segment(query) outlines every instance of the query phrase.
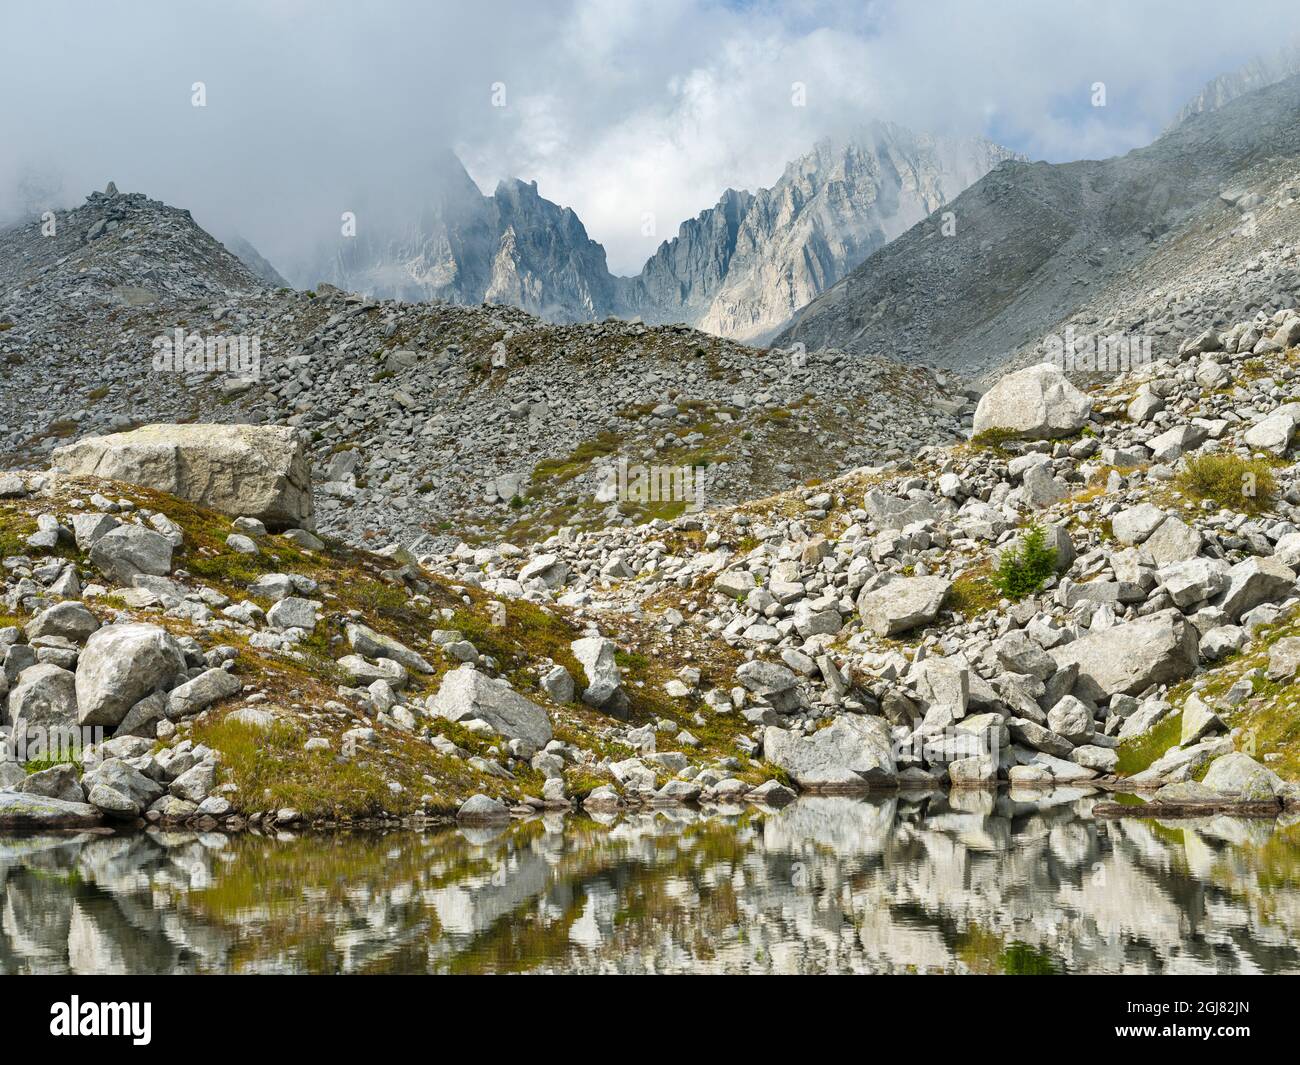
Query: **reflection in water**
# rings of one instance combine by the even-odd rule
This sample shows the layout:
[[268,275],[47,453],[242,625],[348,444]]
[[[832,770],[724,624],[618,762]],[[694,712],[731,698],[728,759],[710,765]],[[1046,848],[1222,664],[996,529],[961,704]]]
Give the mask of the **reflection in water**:
[[738,811],[727,819],[674,810],[601,822],[559,817],[515,824],[503,830],[265,837],[177,832],[0,838],[0,972],[692,972],[1300,972],[1300,829],[1286,823],[1214,817],[1192,822],[1094,822],[1091,796],[1060,790],[1029,802],[983,793],[919,799],[806,798],[779,812]]

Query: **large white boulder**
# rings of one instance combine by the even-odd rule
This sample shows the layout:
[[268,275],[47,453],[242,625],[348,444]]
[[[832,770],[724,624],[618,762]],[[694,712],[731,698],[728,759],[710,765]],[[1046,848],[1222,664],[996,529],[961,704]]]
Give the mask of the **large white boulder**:
[[1083,428],[1091,412],[1091,401],[1067,379],[1060,369],[1049,363],[1041,363],[1004,376],[980,400],[974,418],[974,432],[978,434],[992,430],[1005,430],[1027,438],[1044,439],[1069,435]]
[[102,477],[159,490],[234,516],[258,517],[272,530],[290,527],[311,528],[314,516],[309,463],[299,433],[290,427],[204,424],[156,424],[121,433],[86,438],[55,450],[53,462],[75,475]]
[[831,725],[807,735],[773,726],[766,728],[763,738],[764,759],[769,763],[783,769],[800,789],[826,791],[857,791],[895,785],[898,779],[889,724],[883,718],[845,714],[834,719]]

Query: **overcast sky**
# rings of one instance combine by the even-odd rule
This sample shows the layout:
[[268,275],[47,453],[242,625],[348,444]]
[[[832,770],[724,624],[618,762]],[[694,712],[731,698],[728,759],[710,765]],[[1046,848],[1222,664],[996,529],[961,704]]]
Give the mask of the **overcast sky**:
[[[347,4],[299,0],[201,2],[6,0],[0,12],[0,218],[16,209],[20,181],[48,178],[62,207],[109,181],[189,209],[210,229],[242,232],[273,262],[290,270],[322,234],[336,232],[341,211],[379,204],[402,216],[428,198],[439,148],[453,147],[484,192],[506,176],[537,180],[541,194],[576,211],[616,272],[633,273],[682,220],[713,204],[723,188],[768,185],[817,139],[874,118],[939,133],[988,136],[1032,157],[1056,161],[1116,154],[1151,141],[1205,81],[1297,36],[1300,20],[1297,0],[1088,0],[791,0],[786,3],[703,0],[548,0],[479,3],[377,0]],[[1106,83],[1106,107],[1090,106],[1094,82]],[[206,87],[206,107],[192,107],[192,84]],[[795,82],[803,84],[806,107],[791,103]],[[654,235],[641,232],[647,214],[655,216]]]

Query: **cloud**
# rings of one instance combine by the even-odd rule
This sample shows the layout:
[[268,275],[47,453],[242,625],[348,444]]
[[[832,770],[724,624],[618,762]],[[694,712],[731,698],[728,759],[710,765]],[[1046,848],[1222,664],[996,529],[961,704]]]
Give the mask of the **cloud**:
[[[1057,160],[1118,154],[1151,140],[1203,82],[1300,31],[1294,0],[1226,6],[1205,0],[1021,3],[1004,0],[721,2],[714,0],[578,0],[480,5],[373,0],[364,5],[299,0],[102,4],[49,0],[7,10],[0,50],[0,98],[21,103],[0,112],[0,216],[15,209],[18,179],[43,172],[73,203],[108,180],[191,209],[202,224],[247,235],[274,263],[291,263],[336,229],[341,210],[410,219],[430,197],[439,150],[451,145],[487,192],[503,177],[535,178],[543,195],[572,208],[607,249],[612,269],[631,273],[684,219],[713,204],[724,188],[766,185],[819,138],[877,118],[950,135],[987,135],[1033,157]],[[195,81],[207,85],[207,108],[189,105]],[[1095,82],[1106,83],[1106,107],[1090,105]],[[493,107],[493,85],[504,86],[506,107]]]

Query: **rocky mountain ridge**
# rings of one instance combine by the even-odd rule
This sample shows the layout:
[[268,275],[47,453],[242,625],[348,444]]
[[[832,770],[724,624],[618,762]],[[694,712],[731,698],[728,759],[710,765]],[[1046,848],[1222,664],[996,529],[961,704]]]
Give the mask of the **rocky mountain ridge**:
[[636,277],[616,277],[607,270],[603,248],[590,239],[575,213],[539,196],[536,182],[502,181],[491,196],[482,196],[457,159],[449,156],[438,169],[435,202],[399,226],[362,227],[355,238],[344,239],[324,262],[299,269],[304,286],[320,280],[373,297],[511,305],[557,323],[593,321],[612,315],[659,324],[686,323],[716,335],[756,342],[774,333],[794,311],[844,275],[870,253],[943,204],[1012,153],[983,139],[958,140],[917,134],[893,124],[875,123],[840,141],[824,141],[788,166],[776,185],[755,192],[727,190],[716,205],[682,224],[676,237],[664,242]]
[[1217,109],[1240,96],[1291,77],[1300,73],[1300,40],[1250,61],[1237,69],[1215,77],[1179,111],[1171,125],[1176,126],[1194,115]]
[[841,278],[870,254],[946,203],[1014,153],[983,139],[955,140],[917,134],[891,123],[874,123],[843,141],[823,140],[810,153],[788,165],[779,182],[756,193],[728,191],[714,208],[683,224],[677,237],[663,244],[636,278],[624,284],[623,307],[651,321],[687,320],[705,332],[760,343],[778,331],[795,312]]
[[957,227],[949,237],[934,214],[876,253],[847,277],[808,305],[774,342],[835,347],[854,352],[887,352],[903,361],[916,359],[970,373],[994,373],[1000,366],[1031,363],[1044,356],[1046,338],[1066,335],[1148,339],[1157,354],[1173,354],[1179,337],[1208,321],[1222,326],[1261,310],[1269,313],[1292,305],[1300,286],[1295,250],[1300,241],[1295,163],[1300,123],[1300,78],[1293,77],[1192,116],[1147,147],[1114,159],[1057,164],[1009,162],[982,178],[949,205]]

